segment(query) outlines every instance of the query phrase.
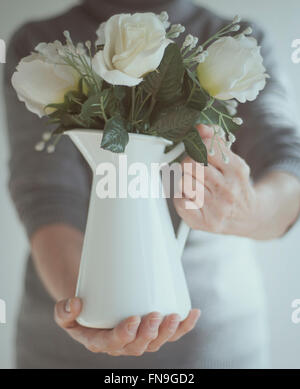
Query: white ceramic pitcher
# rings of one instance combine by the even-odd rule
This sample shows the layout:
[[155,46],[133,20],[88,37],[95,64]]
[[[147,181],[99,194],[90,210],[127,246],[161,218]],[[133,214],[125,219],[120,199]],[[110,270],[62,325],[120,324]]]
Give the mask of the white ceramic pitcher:
[[[90,165],[93,173],[93,181],[88,218],[76,294],[83,300],[83,309],[78,319],[81,325],[94,328],[113,328],[122,320],[133,315],[144,315],[157,310],[163,315],[178,313],[182,320],[186,318],[191,308],[190,298],[181,262],[181,257],[189,229],[182,221],[176,237],[171,219],[166,199],[161,196],[157,198],[109,198],[101,199],[97,196],[96,189],[100,178],[97,174],[98,164],[110,162],[115,165],[118,178],[119,164],[119,155],[100,148],[103,131],[87,130],[72,130],[67,133]],[[125,152],[129,166],[136,162],[143,163],[149,167],[152,162],[160,163],[172,161],[182,153],[184,145],[179,145],[167,154],[164,153],[165,146],[171,143],[162,138],[145,135],[129,134],[130,139]]]

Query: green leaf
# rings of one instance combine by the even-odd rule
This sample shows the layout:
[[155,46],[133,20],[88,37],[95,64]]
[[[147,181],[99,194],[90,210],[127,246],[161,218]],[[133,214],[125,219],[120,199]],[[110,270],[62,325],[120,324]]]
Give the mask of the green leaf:
[[155,98],[156,101],[169,103],[176,100],[181,95],[184,72],[184,67],[181,53],[177,44],[173,43],[168,45],[165,51],[164,56],[160,65],[156,70],[148,74],[140,85],[147,93],[151,93]]
[[86,86],[85,82],[83,78],[80,78],[78,88],[78,92],[80,96],[85,96],[84,89],[85,89],[84,87]]
[[54,131],[53,131],[52,135],[59,135],[63,133],[68,130],[69,130],[69,129],[62,126],[60,126]]
[[102,112],[100,103],[100,99],[99,95],[94,95],[90,97],[89,97],[83,105],[82,104],[81,117],[84,119],[89,119],[89,118],[98,116],[102,117]]
[[151,128],[151,130],[154,130],[158,135],[175,142],[183,139],[186,134],[199,120],[199,112],[185,106],[173,106],[161,111]]
[[127,131],[129,126],[128,122],[120,116],[115,116],[106,122],[103,136],[101,146],[103,149],[111,151],[115,153],[120,153],[124,152],[129,140],[129,136]]
[[207,165],[207,151],[206,147],[203,142],[199,133],[194,127],[193,129],[186,134],[186,136],[183,141],[184,143],[187,154],[194,160],[200,163],[204,163],[206,167]]
[[61,125],[64,127],[75,128],[82,127],[82,128],[86,127],[86,123],[80,119],[79,115],[74,115],[66,113],[61,118]]
[[[89,97],[82,106],[81,112],[80,115],[82,119],[87,121],[88,122],[89,122],[91,118],[99,117],[99,118],[103,119],[103,114],[102,107],[103,104],[103,109],[105,110],[109,102],[110,98],[110,90],[108,89],[104,89],[100,94],[96,94]],[[101,104],[101,98],[102,100],[102,106]]]
[[114,96],[117,100],[121,101],[126,97],[127,91],[127,87],[123,86],[119,86],[115,85],[117,86],[113,86],[113,92]]
[[199,86],[199,82],[197,82],[196,77],[191,71],[187,69],[184,80],[184,93],[186,96],[186,104],[187,106],[196,110],[201,111],[208,105],[210,98],[210,96]]
[[[200,116],[199,123],[209,125],[219,125],[219,119],[221,115],[213,110],[214,109],[209,107],[201,112]],[[225,117],[223,117],[223,119],[227,128],[230,132],[234,132],[236,131],[241,127],[236,124],[230,119]],[[214,104],[214,105],[219,111],[224,113],[228,115],[228,114],[226,110],[222,105],[218,104]],[[225,128],[224,123],[221,122],[221,126],[224,130]]]
[[60,118],[67,113],[72,114],[79,114],[81,109],[81,105],[83,101],[87,98],[78,91],[70,91],[64,95],[64,102],[60,103],[56,103],[47,105],[44,109],[54,109],[55,111],[48,115],[50,119],[54,119]]

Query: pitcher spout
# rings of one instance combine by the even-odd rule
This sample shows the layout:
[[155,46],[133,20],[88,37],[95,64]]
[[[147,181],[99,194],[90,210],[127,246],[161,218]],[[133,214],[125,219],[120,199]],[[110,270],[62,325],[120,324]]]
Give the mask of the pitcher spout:
[[68,135],[72,141],[81,153],[92,169],[95,170],[99,162],[99,153],[102,137],[103,131],[87,130],[74,129],[66,132],[65,135]]

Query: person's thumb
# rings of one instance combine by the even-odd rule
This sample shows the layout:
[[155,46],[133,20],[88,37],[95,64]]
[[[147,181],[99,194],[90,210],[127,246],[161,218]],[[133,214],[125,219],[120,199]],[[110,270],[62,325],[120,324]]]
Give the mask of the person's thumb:
[[63,300],[59,302],[55,305],[55,313],[54,311],[55,319],[56,323],[61,327],[65,329],[73,328],[73,327],[77,325],[76,319],[79,315],[81,311],[82,307],[82,303],[80,299],[76,297],[65,300]]
[[198,124],[196,127],[202,139],[211,138],[213,137],[214,131],[212,127],[207,125],[202,124]]

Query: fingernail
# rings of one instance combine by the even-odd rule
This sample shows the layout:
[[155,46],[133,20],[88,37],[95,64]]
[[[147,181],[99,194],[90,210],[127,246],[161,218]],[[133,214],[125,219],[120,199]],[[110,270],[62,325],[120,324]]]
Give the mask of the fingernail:
[[162,317],[161,316],[157,316],[149,320],[149,328],[152,330],[156,330],[162,319]]
[[71,313],[71,299],[68,299],[65,305],[65,310],[67,313]]
[[131,334],[135,334],[137,330],[140,323],[140,320],[137,320],[137,321],[130,323],[127,328],[129,333]]

